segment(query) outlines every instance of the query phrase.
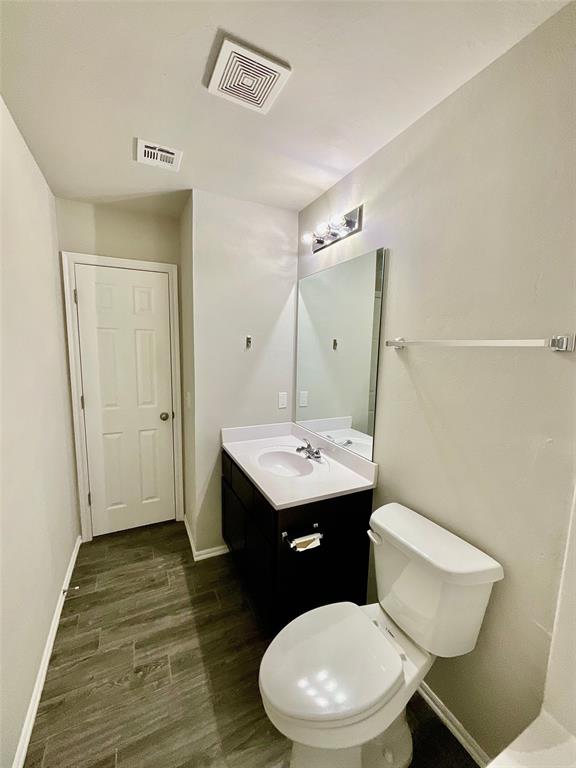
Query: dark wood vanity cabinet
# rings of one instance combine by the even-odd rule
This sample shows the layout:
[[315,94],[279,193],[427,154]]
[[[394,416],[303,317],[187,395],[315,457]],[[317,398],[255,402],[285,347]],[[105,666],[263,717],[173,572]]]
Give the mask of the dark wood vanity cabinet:
[[[372,490],[363,491],[280,510],[275,509],[227,453],[222,451],[222,524],[223,536],[236,562],[257,609],[273,631],[277,631],[296,616],[315,607],[338,601],[351,601],[361,605],[366,602],[369,541],[366,533],[372,508]],[[289,547],[292,540],[313,533],[322,533],[320,546],[300,552]]]

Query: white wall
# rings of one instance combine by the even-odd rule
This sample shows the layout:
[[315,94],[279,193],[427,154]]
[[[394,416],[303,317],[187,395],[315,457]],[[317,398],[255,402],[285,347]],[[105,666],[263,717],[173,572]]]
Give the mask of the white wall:
[[[195,374],[195,502],[193,508],[187,507],[196,548],[203,549],[221,545],[220,468],[220,428],[291,420],[294,353],[295,293],[297,265],[297,213],[233,199],[201,191],[193,191],[194,364]],[[288,392],[288,409],[279,410],[277,400],[279,390]],[[246,335],[253,336],[252,350],[245,350]]]
[[2,415],[1,585],[2,595],[1,668],[1,766],[11,766],[53,615],[79,530],[63,307],[54,197],[0,98],[2,165],[1,229],[2,233]]
[[[369,254],[315,274],[300,282],[298,302],[297,375],[296,419],[303,420],[352,415],[352,427],[368,433],[368,419],[376,270],[376,252]],[[302,389],[308,392],[308,406],[298,406],[299,393]],[[332,342],[335,337],[338,341],[337,350],[333,349]]]
[[[535,338],[576,330],[575,187],[576,148],[573,130],[576,123],[576,5],[571,4],[301,212],[300,232],[310,232],[317,223],[365,202],[365,231],[315,255],[300,246],[301,276],[380,247],[391,248],[383,324],[384,338]],[[400,353],[390,348],[382,353],[376,417],[375,460],[381,465],[376,503],[392,499],[414,508],[495,556],[504,565],[505,580],[496,586],[476,651],[462,658],[436,661],[427,681],[488,754],[500,752],[538,713],[542,700],[558,584],[574,478],[576,356],[535,349],[411,349]]]
[[112,203],[100,203],[96,204],[56,198],[59,244],[61,250],[123,258],[178,264],[180,257],[180,229],[178,219],[167,215],[157,214],[150,211],[133,211]]

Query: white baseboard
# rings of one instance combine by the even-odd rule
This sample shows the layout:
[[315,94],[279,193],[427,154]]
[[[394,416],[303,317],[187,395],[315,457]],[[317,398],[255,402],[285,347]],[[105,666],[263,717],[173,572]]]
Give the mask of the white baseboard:
[[27,712],[21,731],[20,737],[12,765],[12,768],[23,768],[35,719],[43,688],[64,602],[65,594],[71,579],[80,546],[82,542],[81,536],[77,537],[65,575],[48,633]]
[[422,683],[418,690],[422,697],[460,743],[480,768],[485,768],[491,760],[460,722],[426,683]]
[[186,517],[184,517],[184,523],[191,547],[194,561],[198,561],[209,558],[229,553],[228,547],[226,545],[198,550],[195,545],[190,526]]

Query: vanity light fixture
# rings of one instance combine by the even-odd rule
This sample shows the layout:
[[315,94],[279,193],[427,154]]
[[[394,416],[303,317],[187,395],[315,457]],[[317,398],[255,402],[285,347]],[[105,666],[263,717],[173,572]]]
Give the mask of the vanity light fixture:
[[328,222],[319,223],[316,227],[313,233],[308,233],[304,235],[302,239],[304,243],[311,244],[313,253],[323,249],[345,238],[362,230],[363,222],[363,205],[360,205],[351,211]]

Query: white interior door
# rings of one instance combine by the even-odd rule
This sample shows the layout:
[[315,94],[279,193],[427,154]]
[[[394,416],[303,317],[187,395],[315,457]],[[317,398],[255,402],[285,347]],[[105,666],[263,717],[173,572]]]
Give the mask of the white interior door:
[[171,378],[169,289],[167,273],[81,264],[75,265],[82,380],[93,534],[97,535],[175,518],[172,382]]

